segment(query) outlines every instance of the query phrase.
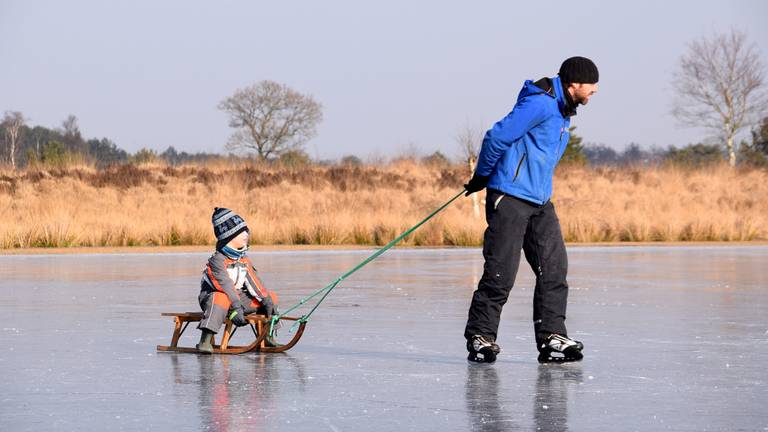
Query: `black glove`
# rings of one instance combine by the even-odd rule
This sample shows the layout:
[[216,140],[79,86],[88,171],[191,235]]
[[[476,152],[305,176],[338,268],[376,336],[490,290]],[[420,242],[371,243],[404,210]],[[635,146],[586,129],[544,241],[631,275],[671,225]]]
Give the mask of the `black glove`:
[[277,306],[274,303],[274,302],[270,296],[266,296],[262,301],[262,306],[264,310],[264,314],[268,317],[278,314]]
[[466,190],[465,196],[469,196],[471,194],[480,191],[486,187],[489,180],[489,176],[481,176],[475,173],[467,184],[464,185],[464,189]]
[[246,316],[243,305],[239,305],[234,307],[232,311],[229,316],[232,323],[238,327],[246,326],[248,322],[245,317]]

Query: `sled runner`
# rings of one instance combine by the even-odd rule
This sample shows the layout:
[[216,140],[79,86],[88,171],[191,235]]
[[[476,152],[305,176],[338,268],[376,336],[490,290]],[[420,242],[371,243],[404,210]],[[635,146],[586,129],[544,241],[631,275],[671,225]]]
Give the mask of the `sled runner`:
[[[298,325],[292,338],[285,344],[274,345],[267,343],[267,337],[270,327],[270,318],[257,314],[250,314],[245,317],[250,324],[242,329],[252,331],[254,338],[249,345],[230,345],[229,343],[238,328],[230,320],[226,320],[224,330],[220,335],[214,335],[214,354],[240,354],[252,351],[273,353],[286,351],[294,346],[302,336],[306,322],[294,317],[281,316],[280,320],[298,321]],[[173,317],[175,325],[170,346],[157,345],[157,351],[191,353],[202,353],[195,347],[188,347],[178,346],[179,341],[190,322],[199,322],[203,316],[202,312],[165,312],[160,315]],[[221,336],[220,343],[216,343],[217,336]]]

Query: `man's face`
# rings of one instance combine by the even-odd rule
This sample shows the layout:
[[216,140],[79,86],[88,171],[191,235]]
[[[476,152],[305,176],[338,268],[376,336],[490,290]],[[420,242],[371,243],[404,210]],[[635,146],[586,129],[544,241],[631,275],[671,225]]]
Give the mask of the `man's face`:
[[576,104],[586,105],[589,101],[590,97],[597,92],[598,88],[598,83],[591,84],[583,83],[572,83],[571,86],[573,89],[573,99]]

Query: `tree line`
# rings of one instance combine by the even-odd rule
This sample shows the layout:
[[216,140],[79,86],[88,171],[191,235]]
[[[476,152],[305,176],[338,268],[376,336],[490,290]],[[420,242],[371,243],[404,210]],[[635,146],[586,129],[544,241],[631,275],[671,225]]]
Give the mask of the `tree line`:
[[99,168],[117,164],[150,162],[161,160],[172,165],[193,162],[205,162],[226,158],[220,154],[179,152],[171,146],[162,153],[147,149],[142,149],[132,154],[119,147],[115,142],[108,138],[84,138],[80,131],[77,118],[70,114],[58,128],[50,128],[27,125],[25,117],[19,112],[6,112],[0,126],[0,160],[13,169],[40,166],[55,168],[81,164],[91,164]]
[[[84,138],[79,130],[76,116],[69,115],[58,129],[22,124],[15,130],[5,122],[0,123],[0,156],[4,163],[14,168],[43,167],[54,168],[79,164],[88,164],[103,168],[111,165],[132,163],[137,164],[159,162],[172,166],[228,161],[260,160],[250,155],[244,155],[178,151],[172,145],[161,152],[144,148],[132,154],[119,147],[109,138]],[[660,165],[666,163],[690,166],[701,166],[726,160],[728,155],[722,145],[698,143],[681,147],[653,148],[647,149],[634,142],[619,150],[604,144],[585,143],[572,126],[570,139],[562,163],[574,165]],[[738,146],[738,159],[740,164],[756,167],[768,168],[768,116],[751,132],[751,139],[742,141]],[[337,163],[343,165],[360,166],[366,162],[356,155],[347,155],[336,161],[314,161],[304,150],[294,148],[267,160],[286,165],[326,164]],[[476,152],[478,142],[482,140],[482,134],[467,129],[458,135],[456,139],[463,154],[459,156],[463,163],[473,163],[468,152]],[[458,161],[439,151],[424,155],[409,155],[397,156],[393,159],[411,159],[427,165],[446,166]],[[9,160],[12,150],[9,141],[15,139],[13,164]],[[384,160],[373,161],[380,164]]]

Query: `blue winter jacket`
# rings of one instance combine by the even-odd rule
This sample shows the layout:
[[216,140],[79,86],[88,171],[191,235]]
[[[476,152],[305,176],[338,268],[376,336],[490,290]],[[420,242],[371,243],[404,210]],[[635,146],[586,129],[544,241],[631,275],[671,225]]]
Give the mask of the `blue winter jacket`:
[[549,93],[537,86],[530,79],[525,82],[512,111],[504,118],[498,122],[486,133],[478,159],[476,174],[482,176],[490,176],[487,187],[541,205],[546,203],[552,195],[552,180],[555,167],[563,154],[569,139],[570,117],[563,114],[566,104],[560,77],[553,77]]

